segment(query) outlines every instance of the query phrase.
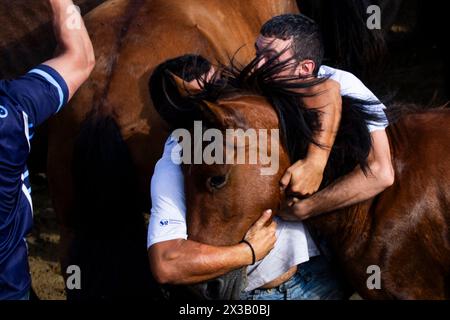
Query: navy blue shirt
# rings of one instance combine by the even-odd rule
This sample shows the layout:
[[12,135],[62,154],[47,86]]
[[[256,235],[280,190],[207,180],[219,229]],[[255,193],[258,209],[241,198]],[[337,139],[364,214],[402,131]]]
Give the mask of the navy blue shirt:
[[25,75],[15,80],[0,80],[0,300],[22,298],[30,289],[31,280],[28,263],[28,252],[25,237],[31,230],[33,219],[33,214],[29,176],[26,164],[30,149],[30,142],[35,128],[61,109],[68,101],[68,88],[63,78],[51,67],[44,65],[40,65]]

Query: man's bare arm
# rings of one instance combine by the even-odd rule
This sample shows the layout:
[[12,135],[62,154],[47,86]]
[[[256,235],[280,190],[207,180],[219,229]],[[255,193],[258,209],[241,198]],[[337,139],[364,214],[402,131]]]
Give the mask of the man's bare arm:
[[82,18],[71,0],[49,0],[52,9],[54,30],[58,45],[57,54],[54,58],[43,63],[53,68],[61,75],[68,85],[69,91],[69,100],[83,83],[87,80],[95,65],[95,57],[93,47]]
[[[188,240],[179,239],[154,244],[149,249],[149,256],[152,272],[157,282],[163,284],[191,284],[205,281],[216,278],[233,270],[250,265],[252,262],[252,253],[248,245],[243,243],[232,246],[212,246]],[[265,212],[261,217],[248,232],[245,238],[253,247],[255,251],[257,261],[261,259],[268,254],[275,244],[276,239],[275,235],[276,227],[275,221],[267,224],[271,217],[271,212]]]
[[197,283],[213,279],[234,270],[251,264],[252,258],[248,247],[244,244],[226,247],[219,247],[211,246],[188,240],[178,239],[155,244],[149,250],[149,257],[153,274],[157,282],[163,284],[190,284]]
[[369,172],[367,177],[359,166],[349,174],[343,177],[325,189],[304,200],[293,200],[286,213],[282,214],[283,218],[290,220],[293,218],[303,220],[316,215],[347,207],[369,199],[383,191],[394,183],[394,172],[391,157],[389,143],[385,130],[380,130],[372,133],[373,147],[368,159],[369,163]]
[[307,94],[315,94],[314,96],[302,98],[302,102],[306,108],[316,108],[320,110],[320,117],[321,129],[314,138],[318,145],[311,143],[308,148],[307,157],[303,160],[298,161],[291,166],[282,178],[280,182],[284,189],[289,186],[291,192],[304,196],[310,195],[316,192],[320,186],[323,178],[323,173],[327,163],[340,124],[342,107],[342,99],[340,93],[340,86],[338,82],[330,79],[321,84],[310,88]]

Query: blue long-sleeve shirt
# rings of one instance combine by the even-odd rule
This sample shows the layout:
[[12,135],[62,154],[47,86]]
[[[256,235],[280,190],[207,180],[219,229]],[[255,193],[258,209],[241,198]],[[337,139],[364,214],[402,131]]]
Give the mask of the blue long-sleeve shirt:
[[24,296],[30,289],[31,280],[28,263],[28,251],[25,237],[30,232],[33,221],[33,214],[29,176],[26,164],[30,151],[30,143],[36,127],[40,125],[52,115],[56,113],[68,102],[68,87],[63,78],[51,67],[44,65],[40,65],[20,78],[12,80],[0,80],[0,300],[13,299],[18,299]]

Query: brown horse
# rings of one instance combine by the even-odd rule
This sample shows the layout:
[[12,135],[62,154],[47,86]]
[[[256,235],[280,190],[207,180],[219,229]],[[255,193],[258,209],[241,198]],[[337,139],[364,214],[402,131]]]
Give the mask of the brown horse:
[[[449,108],[405,114],[388,128],[388,135],[391,146],[396,177],[395,184],[378,196],[361,204],[311,219],[307,224],[327,238],[347,276],[359,294],[365,299],[450,299],[450,170],[450,147]],[[190,239],[214,245],[230,245],[238,243],[248,229],[258,218],[260,212],[267,208],[278,209],[284,197],[279,192],[279,178],[289,166],[292,155],[285,143],[279,147],[280,163],[279,171],[274,176],[260,176],[261,165],[219,165],[185,165],[185,171],[188,229]],[[267,81],[269,71],[259,71],[252,75],[253,66],[242,71],[238,70],[230,79],[227,87],[221,86],[198,96],[192,96],[188,101],[204,115],[198,118],[218,130],[255,128],[268,130],[278,128],[287,133],[284,140],[295,137],[300,151],[296,157],[303,158],[309,141],[299,132],[300,122],[289,122],[288,111],[302,119],[303,115],[288,106],[298,100],[295,93],[280,88],[288,87],[280,80]],[[325,183],[322,188],[360,164],[364,167],[364,160],[371,145],[370,138],[366,125],[367,118],[359,102],[345,97],[342,122],[324,176]],[[205,298],[224,298],[210,293],[227,292],[226,287],[241,287],[235,273],[233,277],[225,276],[194,288]],[[367,285],[367,268],[374,265],[381,269],[381,289],[370,290]],[[226,182],[217,188],[206,187],[213,177]],[[412,107],[404,107],[403,114]],[[186,123],[186,128],[192,127],[192,123]]]
[[97,65],[91,77],[66,109],[49,124],[48,176],[55,209],[61,221],[62,269],[71,264],[80,265],[83,272],[82,282],[83,291],[68,291],[69,297],[102,297],[146,295],[150,289],[150,274],[145,243],[145,225],[141,214],[149,210],[149,182],[154,165],[161,155],[163,144],[168,134],[167,129],[152,106],[146,85],[154,68],[163,61],[189,52],[201,54],[211,60],[226,61],[239,50],[237,59],[246,64],[254,56],[254,41],[262,24],[275,15],[297,11],[296,1],[292,0],[274,1],[268,0],[246,1],[192,0],[187,2],[175,0],[117,0],[106,2],[84,17],[95,48]]
[[[0,0],[0,20],[2,23],[2,28],[0,28],[0,79],[14,78],[23,74],[38,64],[49,59],[54,53],[56,47],[56,43],[51,22],[51,9],[47,1],[40,1],[18,0],[13,1],[7,0]],[[42,126],[37,129],[37,133],[32,141],[32,152],[28,164],[31,172],[46,172],[47,144],[47,126]],[[80,7],[82,13],[85,14],[106,0],[74,0],[74,3]]]
[[[24,73],[37,64],[50,58],[53,54],[56,47],[56,43],[51,23],[51,11],[48,1],[40,1],[18,0],[13,1],[5,0],[0,0],[0,21],[2,21],[2,27],[0,30],[0,79],[16,77]],[[107,0],[74,0],[74,4],[80,7],[82,14],[85,14]]]

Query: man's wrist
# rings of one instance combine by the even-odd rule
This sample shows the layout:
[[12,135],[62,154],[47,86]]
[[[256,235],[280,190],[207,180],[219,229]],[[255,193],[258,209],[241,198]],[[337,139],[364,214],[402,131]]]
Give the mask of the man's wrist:
[[306,157],[304,161],[310,166],[316,169],[317,170],[324,170],[328,161],[329,155],[329,150],[318,146],[313,145],[315,146],[310,147],[308,152],[308,156]]
[[250,248],[252,255],[252,260],[251,265],[254,265],[256,262],[256,254],[254,249],[251,243],[248,241],[244,239],[240,242],[245,244]]
[[307,198],[300,202],[302,206],[302,209],[304,213],[307,217],[308,218],[316,215],[317,213],[315,210],[315,202],[313,201],[314,197],[313,199],[314,196]]
[[253,259],[252,252],[249,246],[245,243],[240,243],[235,246],[238,248],[239,252],[239,257],[242,257],[240,265],[243,267],[252,265]]

